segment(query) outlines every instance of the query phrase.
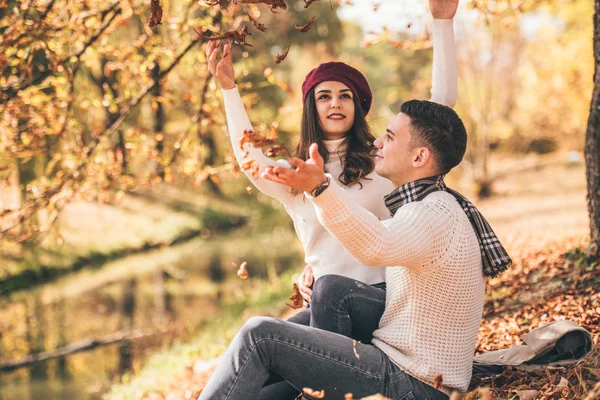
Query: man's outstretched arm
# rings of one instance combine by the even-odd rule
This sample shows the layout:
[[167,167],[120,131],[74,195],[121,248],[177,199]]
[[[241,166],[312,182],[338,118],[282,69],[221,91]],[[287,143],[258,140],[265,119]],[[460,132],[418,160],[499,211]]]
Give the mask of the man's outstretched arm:
[[321,223],[356,259],[366,265],[387,267],[400,265],[417,268],[430,260],[433,254],[433,241],[443,240],[449,232],[449,218],[430,205],[423,202],[417,202],[402,207],[391,220],[382,221],[351,199],[348,193],[335,182],[333,178],[329,177],[329,186],[317,196],[315,189],[328,180],[323,168],[323,161],[318,152],[318,145],[312,144],[310,148],[310,158],[306,162],[295,158],[289,161],[296,169],[276,167],[262,174],[264,179],[279,183],[304,192],[313,204]]

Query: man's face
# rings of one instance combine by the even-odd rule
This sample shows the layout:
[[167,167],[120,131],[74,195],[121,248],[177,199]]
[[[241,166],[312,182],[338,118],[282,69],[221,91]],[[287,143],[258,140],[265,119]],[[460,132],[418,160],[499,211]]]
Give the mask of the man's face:
[[403,113],[399,113],[391,122],[383,135],[378,138],[374,143],[378,150],[375,159],[375,170],[377,174],[390,180],[399,186],[404,183],[408,182],[409,177],[413,167],[412,162],[415,155],[413,149],[410,148],[411,134],[411,121],[409,117]]
[[326,139],[339,139],[345,137],[352,127],[354,123],[355,115],[355,108],[353,98],[353,94],[349,88],[342,83],[335,81],[325,81],[316,86],[314,92],[317,111],[320,125]]

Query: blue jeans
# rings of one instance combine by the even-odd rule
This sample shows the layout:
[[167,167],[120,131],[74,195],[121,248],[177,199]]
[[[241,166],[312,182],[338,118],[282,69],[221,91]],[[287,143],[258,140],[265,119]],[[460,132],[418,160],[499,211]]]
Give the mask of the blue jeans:
[[[337,275],[325,275],[316,281],[313,288],[312,302],[308,309],[299,312],[288,320],[297,324],[315,327],[342,334],[367,344],[371,342],[373,332],[377,327],[385,305],[385,283],[370,285]],[[300,392],[277,374],[271,374],[256,400],[293,400],[297,398]],[[340,312],[347,319],[361,322],[356,324],[355,329],[344,330],[334,329],[334,324],[326,324],[325,321],[338,319]],[[350,305],[343,310],[339,309],[332,304],[341,299],[345,299],[345,305]],[[355,290],[359,284],[361,290]],[[337,312],[330,312],[334,307]],[[366,294],[360,294],[366,290]],[[345,328],[349,324],[344,324]],[[341,280],[336,278],[345,278]]]
[[423,383],[400,370],[384,353],[375,346],[359,343],[341,335],[269,317],[252,317],[242,328],[233,340],[216,370],[198,400],[251,400],[257,398],[270,373],[276,373],[298,390],[306,387],[325,391],[325,398],[329,400],[342,400],[347,392],[358,398],[379,393],[394,400],[423,399],[429,400],[448,399],[444,394]]
[[311,326],[346,336],[367,344],[371,343],[373,333],[378,327],[385,308],[386,295],[385,284],[371,285],[346,277],[337,275],[325,275],[315,282],[313,290],[311,310]]

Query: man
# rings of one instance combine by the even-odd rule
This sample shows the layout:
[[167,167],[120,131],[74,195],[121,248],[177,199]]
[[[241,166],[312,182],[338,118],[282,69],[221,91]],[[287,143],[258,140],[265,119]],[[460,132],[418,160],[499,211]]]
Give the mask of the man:
[[[461,162],[466,146],[466,131],[458,115],[450,108],[427,101],[411,101],[404,104],[382,137],[376,141],[377,152],[376,171],[399,187],[388,199],[394,218],[383,222],[353,202],[336,182],[324,173],[322,160],[315,144],[311,148],[311,158],[305,162],[297,159],[290,160],[296,169],[274,168],[264,174],[264,178],[304,192],[317,211],[321,223],[360,261],[375,268],[387,267],[386,306],[370,346],[340,335],[271,318],[252,318],[243,326],[199,399],[254,399],[271,372],[276,373],[297,388],[307,387],[325,391],[326,399],[342,399],[349,391],[356,397],[379,393],[394,399],[445,399],[452,390],[466,391],[470,379],[474,347],[483,307],[484,275],[492,275],[506,267],[510,260],[479,213],[443,185],[443,175]],[[441,391],[434,389],[434,379],[440,373],[442,377]]]

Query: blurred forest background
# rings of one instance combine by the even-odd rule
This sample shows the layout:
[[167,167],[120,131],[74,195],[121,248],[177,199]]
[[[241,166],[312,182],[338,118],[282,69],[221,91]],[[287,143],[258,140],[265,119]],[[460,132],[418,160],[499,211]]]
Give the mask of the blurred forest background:
[[[0,399],[139,398],[165,384],[159,379],[199,358],[218,356],[245,317],[254,313],[281,315],[294,276],[303,268],[301,247],[282,206],[251,188],[233,159],[220,93],[206,67],[205,42],[192,28],[215,34],[248,26],[250,47],[235,45],[233,51],[237,81],[256,131],[278,127],[280,143],[293,149],[301,115],[301,84],[307,72],[323,61],[342,60],[365,72],[375,95],[369,122],[377,137],[405,100],[429,97],[432,58],[429,15],[426,2],[382,0],[326,1],[287,1],[288,9],[271,12],[268,6],[253,4],[210,5],[204,1],[162,0],[163,24],[149,28],[150,2],[137,0],[0,0],[0,329]],[[465,161],[449,178],[451,185],[476,200],[511,249],[542,248],[551,242],[590,235],[585,199],[584,144],[593,87],[594,61],[592,50],[594,3],[588,0],[554,0],[492,1],[464,0],[455,21],[459,78],[458,112],[468,128],[469,146]],[[241,261],[248,261],[249,282],[240,281],[234,273]],[[313,29],[303,34],[293,26],[306,24],[315,15]],[[291,44],[288,57],[278,65],[273,59]],[[266,33],[255,29],[248,14],[267,27]]]

